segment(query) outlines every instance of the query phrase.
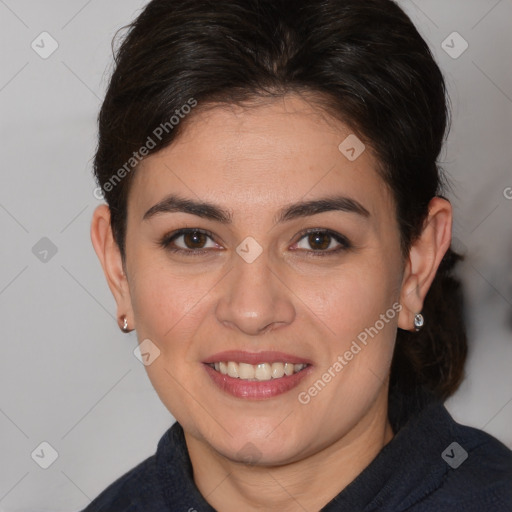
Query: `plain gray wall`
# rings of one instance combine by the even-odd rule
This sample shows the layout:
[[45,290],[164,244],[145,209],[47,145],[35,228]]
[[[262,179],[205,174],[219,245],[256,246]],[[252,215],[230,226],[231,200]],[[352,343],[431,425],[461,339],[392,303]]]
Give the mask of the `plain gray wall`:
[[[0,311],[3,336],[0,364],[0,511],[74,511],[85,507],[104,487],[155,451],[158,440],[174,420],[153,391],[144,369],[132,353],[136,345],[136,334],[123,335],[115,324],[116,307],[89,239],[91,212],[100,202],[94,197],[91,164],[96,139],[96,117],[105,90],[111,58],[111,40],[116,30],[133,19],[145,0],[69,1],[0,0],[1,61],[0,65],[1,151],[0,230],[1,234]],[[429,43],[448,81],[453,111],[453,127],[441,161],[453,178],[456,246],[469,252],[460,272],[466,286],[470,348],[466,381],[446,406],[458,421],[484,429],[512,448],[512,264],[512,138],[511,0],[404,0],[400,2]],[[45,60],[30,46],[34,40],[39,52],[52,50],[49,36],[38,36],[45,30],[58,42],[58,49]],[[57,451],[58,457],[48,469],[42,469],[33,459],[50,462],[51,450],[44,446],[36,450],[45,441]],[[49,250],[45,263],[35,256],[44,249]],[[457,31],[469,46],[459,57],[464,42],[452,32]]]

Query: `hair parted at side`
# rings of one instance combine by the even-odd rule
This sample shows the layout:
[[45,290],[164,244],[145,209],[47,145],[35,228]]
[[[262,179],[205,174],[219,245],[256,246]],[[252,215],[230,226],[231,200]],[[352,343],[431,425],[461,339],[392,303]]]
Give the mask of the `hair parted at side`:
[[[420,233],[428,213],[428,203],[435,195],[442,196],[448,183],[437,162],[445,137],[449,113],[443,76],[427,45],[407,16],[395,2],[389,0],[151,0],[128,29],[115,55],[115,66],[99,116],[99,139],[94,161],[94,172],[111,212],[112,230],[124,261],[128,194],[142,146],[145,154],[152,154],[169,145],[186,127],[189,120],[214,104],[242,104],[256,99],[278,97],[288,93],[305,94],[328,114],[346,123],[374,153],[380,164],[378,171],[394,196],[404,257]],[[390,390],[406,391],[418,386],[429,390],[437,398],[444,399],[454,393],[462,379],[467,349],[461,285],[452,274],[454,266],[462,257],[450,249],[445,256],[424,303],[425,328],[416,333],[399,330],[391,371]]]

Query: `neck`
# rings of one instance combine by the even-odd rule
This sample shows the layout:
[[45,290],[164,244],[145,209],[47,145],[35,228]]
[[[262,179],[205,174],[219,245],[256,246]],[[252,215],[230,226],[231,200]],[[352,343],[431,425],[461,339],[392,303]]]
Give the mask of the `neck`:
[[366,468],[379,452],[393,437],[393,432],[387,416],[387,389],[385,400],[377,400],[372,407],[358,423],[341,439],[306,458],[280,466],[269,466],[247,465],[230,460],[216,452],[202,440],[184,433],[194,473],[194,480],[200,492],[215,509],[221,512],[276,510],[284,511],[309,510],[319,510],[338,494]]

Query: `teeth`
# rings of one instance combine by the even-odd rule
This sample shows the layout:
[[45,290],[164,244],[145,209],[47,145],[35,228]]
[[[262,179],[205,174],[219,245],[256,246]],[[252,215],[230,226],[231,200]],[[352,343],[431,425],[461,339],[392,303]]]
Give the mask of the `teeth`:
[[236,363],[232,362],[228,362],[228,368],[227,372],[230,377],[237,378],[239,377],[238,365]]
[[255,378],[260,381],[269,380],[272,378],[271,371],[271,365],[267,363],[262,363],[257,365],[255,372]]
[[275,362],[277,363],[272,363],[272,378],[280,378],[284,376],[284,364],[280,362]]
[[233,378],[239,378],[243,380],[264,381],[290,376],[303,370],[308,365],[304,364],[298,364],[277,362],[271,363],[262,363],[255,365],[244,363],[239,363],[232,361],[211,363],[210,366],[223,375],[227,375]]
[[255,376],[255,369],[253,365],[244,363],[241,363],[237,366],[239,366],[239,378],[244,379],[253,379]]

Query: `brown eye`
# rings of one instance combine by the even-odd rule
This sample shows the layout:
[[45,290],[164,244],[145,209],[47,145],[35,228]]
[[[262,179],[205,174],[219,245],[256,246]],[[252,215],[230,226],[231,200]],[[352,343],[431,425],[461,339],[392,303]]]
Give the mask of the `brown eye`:
[[208,237],[204,233],[197,231],[193,231],[182,235],[185,246],[189,249],[199,249],[203,248],[206,242]]
[[306,232],[298,242],[297,241],[296,247],[309,253],[315,255],[327,255],[334,254],[352,247],[347,238],[338,233],[327,230],[321,230],[317,229]]
[[220,247],[213,240],[214,236],[210,232],[197,229],[184,228],[164,237],[160,242],[160,245],[167,250],[180,253],[187,253],[191,255],[205,253],[211,249],[219,249]]
[[331,242],[331,238],[327,233],[313,233],[308,235],[308,242],[313,249],[317,249],[324,250],[328,248]]

